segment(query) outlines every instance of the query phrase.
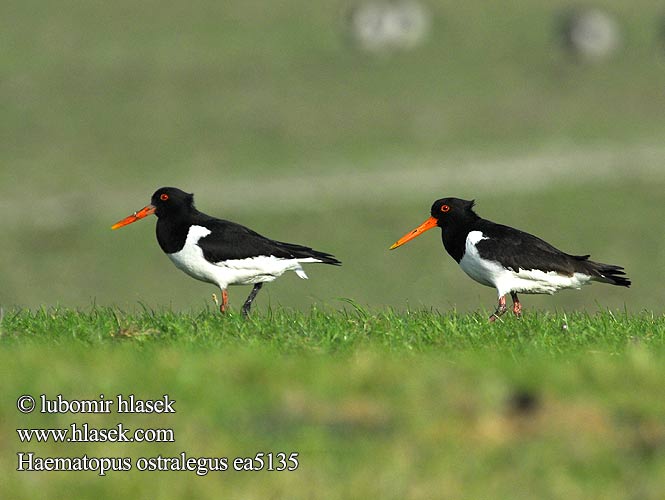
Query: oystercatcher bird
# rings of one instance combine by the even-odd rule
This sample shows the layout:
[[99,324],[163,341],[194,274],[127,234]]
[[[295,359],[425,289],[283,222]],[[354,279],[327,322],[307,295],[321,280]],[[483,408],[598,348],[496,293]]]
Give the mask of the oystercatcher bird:
[[226,312],[228,305],[228,285],[254,285],[242,308],[242,315],[247,317],[253,301],[265,282],[273,281],[287,271],[294,271],[300,278],[308,279],[301,263],[320,263],[340,265],[340,261],[330,254],[314,250],[308,247],[269,239],[248,228],[233,222],[212,217],[197,210],[194,205],[193,195],[173,187],[162,187],[153,194],[149,205],[113,225],[111,229],[118,229],[152,214],[157,215],[156,234],[159,245],[177,267],[195,279],[217,285],[222,293],[221,313]]
[[573,288],[578,289],[592,280],[627,287],[632,283],[625,275],[623,267],[600,263],[589,260],[590,255],[572,255],[563,252],[538,237],[511,227],[495,223],[480,217],[473,210],[475,202],[456,198],[444,198],[435,201],[431,208],[431,215],[424,223],[405,235],[391,246],[391,250],[404,244],[428,230],[438,226],[442,229],[442,241],[447,252],[455,259],[466,274],[479,283],[496,288],[499,299],[497,308],[489,319],[494,321],[507,311],[506,296],[509,292],[513,302],[513,311],[516,316],[521,316],[522,308],[517,293],[542,294],[552,294],[560,289]]

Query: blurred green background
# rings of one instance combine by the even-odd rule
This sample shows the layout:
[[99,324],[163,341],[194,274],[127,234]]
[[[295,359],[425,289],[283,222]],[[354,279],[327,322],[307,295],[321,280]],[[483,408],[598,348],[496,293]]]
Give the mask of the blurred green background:
[[[269,237],[305,244],[336,254],[344,267],[310,266],[308,283],[291,274],[266,287],[255,304],[306,308],[314,302],[337,303],[342,296],[366,305],[468,310],[493,307],[496,293],[469,280],[446,254],[434,232],[393,253],[387,246],[427,217],[432,200],[444,196],[476,198],[480,215],[528,230],[571,253],[591,253],[597,260],[625,266],[635,285],[629,290],[597,285],[580,292],[525,299],[525,307],[662,309],[660,283],[665,265],[663,222],[665,175],[665,58],[664,11],[655,1],[596,2],[614,21],[619,42],[607,57],[588,58],[570,51],[562,40],[562,21],[578,5],[573,1],[487,2],[422,1],[428,21],[424,38],[410,48],[364,49],[354,37],[353,25],[361,1],[216,2],[200,1],[168,6],[160,2],[45,2],[7,1],[0,22],[1,105],[0,208],[2,215],[0,302],[3,307],[53,305],[85,307],[93,303],[131,308],[142,302],[150,307],[201,308],[216,289],[182,275],[162,254],[154,238],[154,218],[112,233],[110,224],[147,204],[154,189],[169,184],[194,193],[200,210],[247,225]],[[250,290],[233,289],[230,302],[237,307]]]
[[[662,479],[665,466],[662,382],[665,371],[662,359],[637,346],[621,357],[570,353],[565,362],[537,356],[516,363],[509,360],[479,363],[475,356],[442,354],[390,357],[362,350],[350,356],[286,355],[179,347],[141,350],[127,344],[108,349],[54,348],[46,371],[28,349],[9,349],[3,363],[8,375],[0,379],[0,388],[13,387],[13,399],[0,407],[5,452],[0,454],[0,465],[5,474],[0,490],[7,499],[61,498],[240,499],[479,499],[662,499],[665,488]],[[157,399],[166,393],[175,401],[176,414],[46,415],[21,415],[13,406],[19,394],[46,394],[51,398],[62,392],[65,398],[114,398],[118,394]],[[300,467],[294,472],[211,472],[202,478],[189,471],[138,472],[135,465],[138,457],[178,457],[182,451],[189,457],[252,457],[259,451],[299,452]],[[175,443],[19,443],[14,428],[68,428],[74,423],[112,429],[121,421],[126,428],[169,428],[174,430]],[[95,472],[12,472],[18,465],[17,452],[31,452],[38,457],[131,457],[133,466],[130,472],[109,472],[102,478]]]

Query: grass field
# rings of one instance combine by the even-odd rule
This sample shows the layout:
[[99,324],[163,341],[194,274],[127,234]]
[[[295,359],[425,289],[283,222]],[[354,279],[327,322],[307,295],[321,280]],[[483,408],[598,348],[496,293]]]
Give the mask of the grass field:
[[[569,0],[501,2],[422,0],[431,14],[431,31],[422,46],[375,56],[354,47],[347,29],[352,0],[264,2],[196,0],[185,8],[153,2],[49,2],[9,0],[0,19],[1,46],[0,253],[0,498],[392,498],[397,499],[476,498],[665,499],[665,398],[665,323],[663,302],[665,183],[665,57],[661,7],[648,0],[597,2],[616,20],[622,42],[607,60],[586,63],[563,50],[559,21],[577,4]],[[444,250],[435,231],[391,253],[388,246],[427,217],[432,200],[445,195],[476,199],[480,215],[532,232],[564,250],[625,267],[634,284],[629,290],[600,284],[552,296],[522,296],[525,318],[488,325],[486,317],[496,304],[495,292],[468,279]],[[231,288],[232,315],[220,317],[209,298],[215,288],[189,279],[165,258],[154,240],[154,218],[114,232],[110,224],[145,205],[154,189],[170,184],[195,193],[200,210],[244,224],[270,237],[305,244],[336,255],[344,266],[308,266],[309,281],[289,275],[267,285],[255,301],[255,316],[244,322],[237,313],[249,289]],[[249,457],[261,452],[298,453],[299,468],[292,472],[139,472],[17,472],[17,451],[45,457],[147,457]],[[89,399],[134,394],[141,399],[173,398],[176,414],[21,414],[16,407],[20,395]],[[88,422],[92,427],[173,428],[175,443],[20,443],[16,429],[61,428]]]
[[632,314],[609,311],[594,313],[528,313],[521,320],[505,315],[497,324],[488,324],[485,311],[470,314],[440,313],[419,309],[398,313],[392,309],[371,310],[349,301],[345,309],[313,309],[307,313],[280,308],[244,320],[236,310],[228,316],[219,314],[213,307],[196,312],[145,311],[130,314],[111,308],[94,308],[88,311],[61,309],[19,310],[6,312],[1,326],[2,342],[7,347],[35,346],[49,348],[61,345],[97,348],[125,343],[143,348],[228,349],[257,349],[280,354],[352,355],[365,349],[387,353],[462,353],[487,351],[504,355],[512,354],[556,357],[598,350],[607,354],[619,354],[635,344],[655,352],[665,347],[665,317],[648,313]]
[[[0,381],[2,437],[3,498],[34,498],[35,490],[48,497],[75,490],[78,497],[115,498],[119,496],[261,498],[625,498],[638,493],[640,498],[661,498],[665,492],[660,479],[665,472],[665,408],[662,396],[665,353],[665,318],[647,314],[627,315],[622,313],[529,315],[490,326],[483,315],[438,314],[421,310],[402,315],[389,310],[369,311],[350,305],[348,311],[276,311],[244,321],[235,313],[227,317],[208,311],[181,313],[147,311],[130,315],[114,309],[9,311],[2,320],[0,360],[5,374]],[[183,450],[190,457],[247,457],[260,452],[298,452],[299,468],[291,472],[179,472],[109,471],[103,479],[95,472],[15,472],[18,451],[48,456],[128,457],[135,463],[141,457],[178,457]],[[142,415],[20,414],[13,405],[21,394],[84,399],[133,394],[143,399],[160,399],[166,393],[175,401],[176,414]],[[95,427],[160,428],[173,429],[175,443],[19,443],[15,428],[63,428],[86,422]]]

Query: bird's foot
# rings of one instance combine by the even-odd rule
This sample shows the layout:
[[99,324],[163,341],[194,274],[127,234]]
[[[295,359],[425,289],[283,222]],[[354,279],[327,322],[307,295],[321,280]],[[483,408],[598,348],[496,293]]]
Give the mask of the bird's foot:
[[492,323],[499,319],[503,313],[497,310],[489,316],[488,320]]
[[242,308],[242,315],[244,318],[248,318],[252,303],[261,288],[262,288],[263,284],[264,283],[260,282],[255,284],[252,290],[246,300]]
[[222,290],[222,301],[220,305],[215,294],[213,292],[213,299],[219,306],[220,313],[225,314],[228,310],[228,293],[226,290]]
[[511,292],[511,297],[513,302],[513,306],[512,308],[513,312],[516,317],[521,318],[522,316],[522,306],[518,298],[517,293],[513,292]]
[[496,309],[492,315],[490,315],[489,320],[490,322],[494,322],[499,318],[505,313],[507,309],[505,296],[501,296],[503,297],[500,297],[498,305]]
[[241,313],[243,317],[244,318],[248,318],[251,306],[251,304],[244,304],[242,308]]

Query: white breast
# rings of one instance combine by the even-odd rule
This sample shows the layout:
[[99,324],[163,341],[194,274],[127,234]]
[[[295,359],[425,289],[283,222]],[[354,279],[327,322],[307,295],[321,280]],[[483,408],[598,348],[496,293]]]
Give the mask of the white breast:
[[180,251],[173,253],[167,255],[177,267],[189,275],[202,281],[213,283],[217,283],[214,271],[214,265],[206,261],[201,248],[197,244],[200,239],[210,234],[210,230],[202,226],[192,225],[189,230],[183,247]]
[[465,247],[465,252],[459,264],[463,271],[473,279],[478,282],[484,285],[494,287],[504,271],[503,267],[496,262],[486,260],[481,258],[476,247],[477,243],[482,240],[487,239],[481,231],[472,231],[467,235]]

